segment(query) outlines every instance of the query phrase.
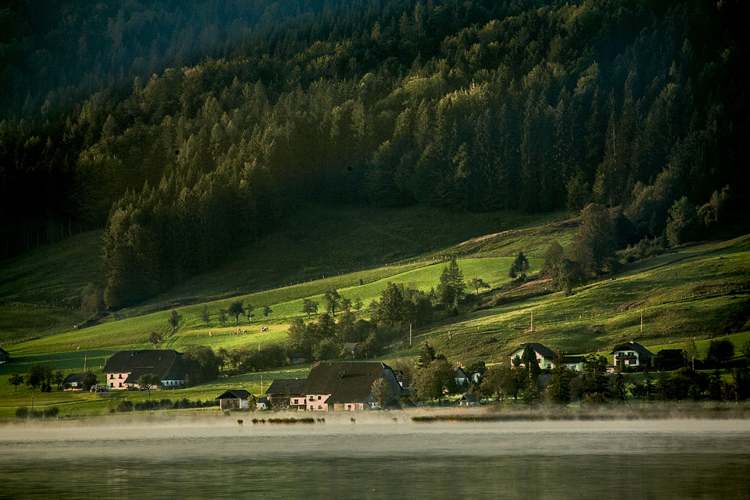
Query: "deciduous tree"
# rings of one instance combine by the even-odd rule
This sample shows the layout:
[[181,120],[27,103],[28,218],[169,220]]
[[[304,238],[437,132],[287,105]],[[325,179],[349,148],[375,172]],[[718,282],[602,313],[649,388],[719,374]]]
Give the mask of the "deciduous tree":
[[304,299],[302,308],[301,312],[307,314],[308,318],[313,314],[317,314],[318,308],[318,303],[313,301],[310,299]]
[[269,315],[273,312],[270,306],[265,306],[263,310],[264,319],[265,318],[267,319]]
[[392,389],[390,385],[386,379],[382,377],[373,382],[371,389],[372,394],[374,399],[378,404],[381,410],[384,410],[392,398]]
[[335,316],[335,313],[339,306],[340,300],[341,302],[341,297],[338,292],[334,289],[324,292],[324,299],[326,303],[326,309],[331,315]]
[[203,305],[202,311],[201,315],[202,319],[206,325],[209,325],[210,321],[210,313],[207,305]]
[[615,247],[614,226],[607,209],[602,205],[590,204],[583,210],[581,224],[573,239],[573,260],[580,263],[587,273],[599,274],[610,265],[614,257]]
[[161,343],[162,337],[158,333],[154,332],[152,332],[149,337],[149,343],[151,343],[155,348],[160,341]]
[[149,396],[151,388],[160,387],[162,383],[159,377],[153,374],[142,374],[138,379],[137,384],[142,388],[146,388]]
[[239,324],[239,316],[245,314],[245,309],[243,301],[233,301],[230,305],[228,311],[230,315],[235,317],[237,326]]
[[17,390],[18,385],[19,385],[24,382],[24,377],[16,373],[12,373],[8,380],[9,384],[14,386],[14,394]]
[[733,357],[734,355],[734,345],[729,339],[721,339],[719,340],[711,340],[709,344],[707,355],[707,361],[721,363]]
[[177,329],[179,325],[182,320],[182,316],[175,310],[172,310],[171,315],[168,319],[168,322],[171,327],[172,325],[172,332],[173,332]]
[[488,289],[491,287],[480,278],[475,277],[468,281],[470,286],[475,288],[476,294],[477,296],[478,294],[478,290],[479,288]]

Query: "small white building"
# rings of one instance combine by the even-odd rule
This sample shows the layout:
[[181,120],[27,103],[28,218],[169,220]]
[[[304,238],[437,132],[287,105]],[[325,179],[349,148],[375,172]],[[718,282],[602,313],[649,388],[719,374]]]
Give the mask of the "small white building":
[[613,358],[613,365],[616,367],[620,366],[624,368],[633,368],[645,366],[650,366],[654,354],[641,345],[633,341],[627,343],[618,345],[612,350]]
[[[509,356],[510,357],[511,365],[515,358],[521,359],[526,346],[530,346],[533,350],[540,367],[543,369],[549,369],[554,367],[554,353],[547,347],[540,343],[521,343],[518,348],[511,352]],[[524,366],[522,362],[520,366]]]
[[228,390],[216,398],[220,403],[220,409],[223,411],[233,409],[247,409],[249,405],[249,399],[253,397],[247,390]]

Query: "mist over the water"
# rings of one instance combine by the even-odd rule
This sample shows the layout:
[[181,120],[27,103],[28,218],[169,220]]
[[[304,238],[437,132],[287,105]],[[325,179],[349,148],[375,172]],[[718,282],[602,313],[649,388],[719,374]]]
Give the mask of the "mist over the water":
[[0,426],[0,468],[4,486],[0,498],[233,498],[253,496],[272,498],[452,498],[468,495],[472,498],[512,498],[523,495],[538,498],[743,498],[750,490],[750,422],[745,420],[659,420],[569,421],[412,424],[405,415],[394,419],[356,414],[356,424],[348,417],[327,415],[325,425],[254,425],[246,420],[242,426],[230,419],[179,420],[166,418],[113,424],[93,421],[52,425],[20,424]]

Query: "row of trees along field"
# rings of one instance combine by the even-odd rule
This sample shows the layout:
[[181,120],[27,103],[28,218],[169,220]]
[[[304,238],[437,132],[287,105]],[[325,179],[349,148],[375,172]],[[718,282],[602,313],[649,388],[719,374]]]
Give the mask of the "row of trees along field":
[[[157,8],[131,3],[91,10],[71,1],[67,24],[30,24],[27,44],[45,46],[21,70],[4,51],[4,84],[16,102],[0,125],[3,255],[105,224],[106,304],[115,308],[140,301],[195,273],[210,269],[232,250],[270,232],[279,214],[308,199],[369,203],[394,206],[418,203],[468,210],[513,209],[544,211],[567,207],[576,212],[592,201],[621,208],[632,225],[630,240],[661,235],[675,199],[702,206],[727,184],[739,192],[748,185],[737,148],[747,131],[747,77],[741,69],[749,47],[734,2],[616,0],[612,2],[469,1],[359,1],[342,3],[310,0],[282,4],[257,2],[252,6],[161,2]],[[72,78],[56,69],[50,39],[70,43],[76,32],[78,65],[92,49],[101,63],[84,69],[91,94],[79,100],[76,88],[56,87],[37,108],[46,84],[63,85]],[[18,111],[19,89],[27,77],[57,75],[27,88],[31,104]],[[11,54],[22,52],[18,32],[10,31]],[[20,6],[2,11],[4,18],[26,15]],[[184,49],[189,33],[206,43],[202,53],[198,42]]]

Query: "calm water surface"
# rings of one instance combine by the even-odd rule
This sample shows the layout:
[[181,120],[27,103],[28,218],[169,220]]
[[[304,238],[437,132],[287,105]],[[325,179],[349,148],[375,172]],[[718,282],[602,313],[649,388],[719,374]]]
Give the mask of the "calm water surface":
[[405,419],[352,424],[343,418],[312,426],[256,426],[246,423],[243,427],[226,420],[213,422],[155,422],[151,424],[95,426],[90,425],[0,426],[0,498],[107,498],[130,499],[167,498],[374,498],[436,499],[447,498],[750,498],[750,422],[743,421],[510,422],[479,424],[408,424]]

